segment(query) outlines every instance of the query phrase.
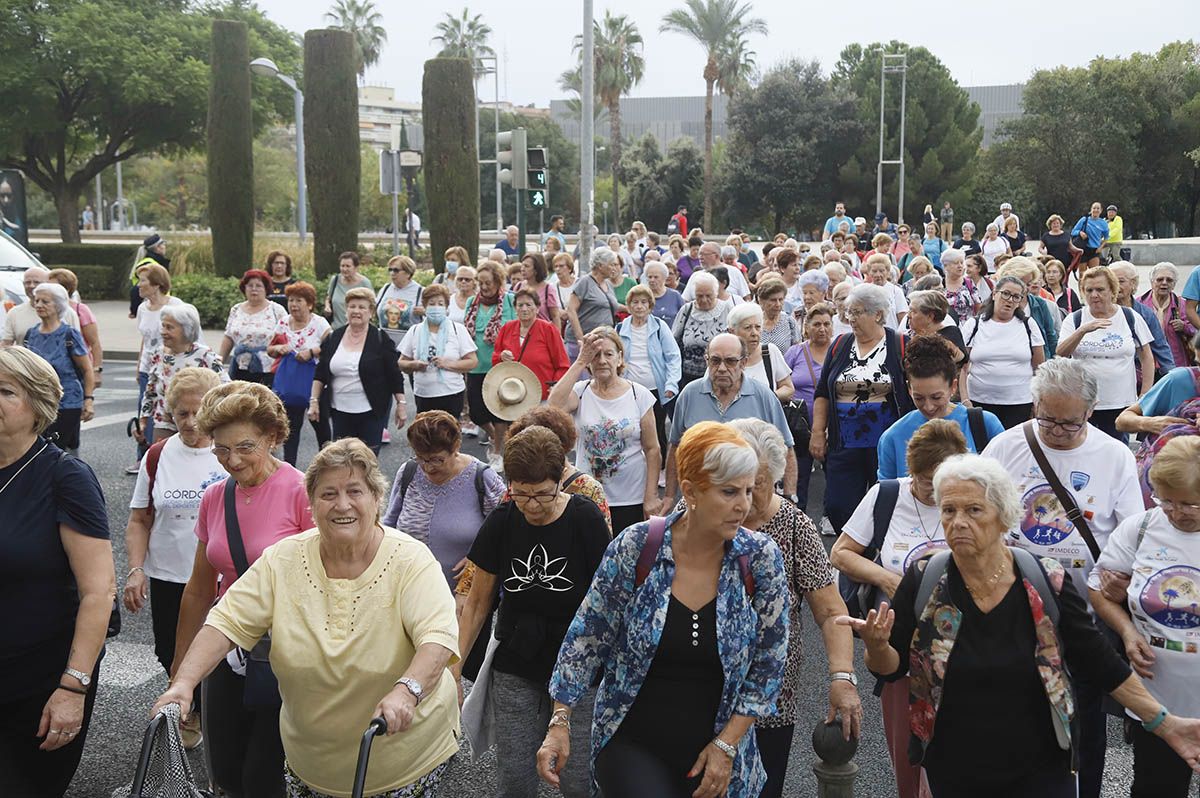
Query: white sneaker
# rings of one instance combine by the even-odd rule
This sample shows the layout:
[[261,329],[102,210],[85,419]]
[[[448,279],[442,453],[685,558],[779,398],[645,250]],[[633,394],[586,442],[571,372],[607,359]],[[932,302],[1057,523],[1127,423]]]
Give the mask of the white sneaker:
[[488,464],[498,475],[502,475],[504,472],[504,463],[503,456],[495,453],[489,453],[488,458]]
[[665,477],[665,471],[660,472],[657,484],[658,487],[665,489],[666,484]]
[[391,444],[391,439],[390,431],[388,428],[384,428],[382,435],[381,444]]
[[461,434],[466,437],[470,437],[474,438],[480,436],[480,429],[474,424],[469,422],[462,425]]
[[822,517],[819,527],[820,531],[823,536],[836,537],[837,534],[830,520],[826,517]]
[[138,475],[140,468],[140,462],[136,462],[125,469],[124,473],[127,475]]

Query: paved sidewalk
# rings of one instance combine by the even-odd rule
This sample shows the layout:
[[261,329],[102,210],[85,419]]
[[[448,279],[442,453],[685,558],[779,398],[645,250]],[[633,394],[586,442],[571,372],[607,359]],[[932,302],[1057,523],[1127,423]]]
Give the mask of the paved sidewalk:
[[[115,360],[136,360],[141,344],[141,337],[134,320],[128,317],[128,302],[118,301],[85,302],[96,317],[105,358]],[[215,349],[219,347],[223,334],[223,330],[203,330],[203,338],[206,344]]]

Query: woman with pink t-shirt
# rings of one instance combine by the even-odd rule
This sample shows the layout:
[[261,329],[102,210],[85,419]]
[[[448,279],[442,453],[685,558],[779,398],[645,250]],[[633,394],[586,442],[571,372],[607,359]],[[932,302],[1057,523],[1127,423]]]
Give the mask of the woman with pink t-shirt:
[[[204,397],[197,420],[201,433],[212,437],[214,454],[230,477],[207,488],[200,504],[196,526],[199,541],[191,577],[182,597],[172,675],[179,666],[214,602],[273,543],[314,527],[302,472],[270,454],[288,438],[288,419],[282,402],[268,387],[237,380],[210,390]],[[237,649],[205,680],[203,717],[214,782],[228,794],[280,798],[284,795],[282,743],[280,739],[278,698],[272,708],[247,707],[247,653]],[[227,530],[226,519],[231,510],[237,521],[237,530]]]

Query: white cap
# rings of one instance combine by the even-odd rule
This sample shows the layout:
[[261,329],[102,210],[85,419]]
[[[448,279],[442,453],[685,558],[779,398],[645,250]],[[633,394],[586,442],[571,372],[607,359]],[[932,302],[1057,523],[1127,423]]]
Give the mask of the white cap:
[[1000,210],[1009,210],[1013,209],[1011,204],[1007,202],[1003,202],[1000,206]]

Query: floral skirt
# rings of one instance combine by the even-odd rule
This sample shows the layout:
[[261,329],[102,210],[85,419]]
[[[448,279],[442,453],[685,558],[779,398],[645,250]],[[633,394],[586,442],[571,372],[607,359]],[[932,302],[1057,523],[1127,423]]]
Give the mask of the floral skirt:
[[[433,798],[437,793],[437,787],[452,759],[444,762],[414,782],[399,788],[370,796],[369,798]],[[331,798],[333,797],[313,789],[300,779],[285,760],[285,781],[287,798]]]

